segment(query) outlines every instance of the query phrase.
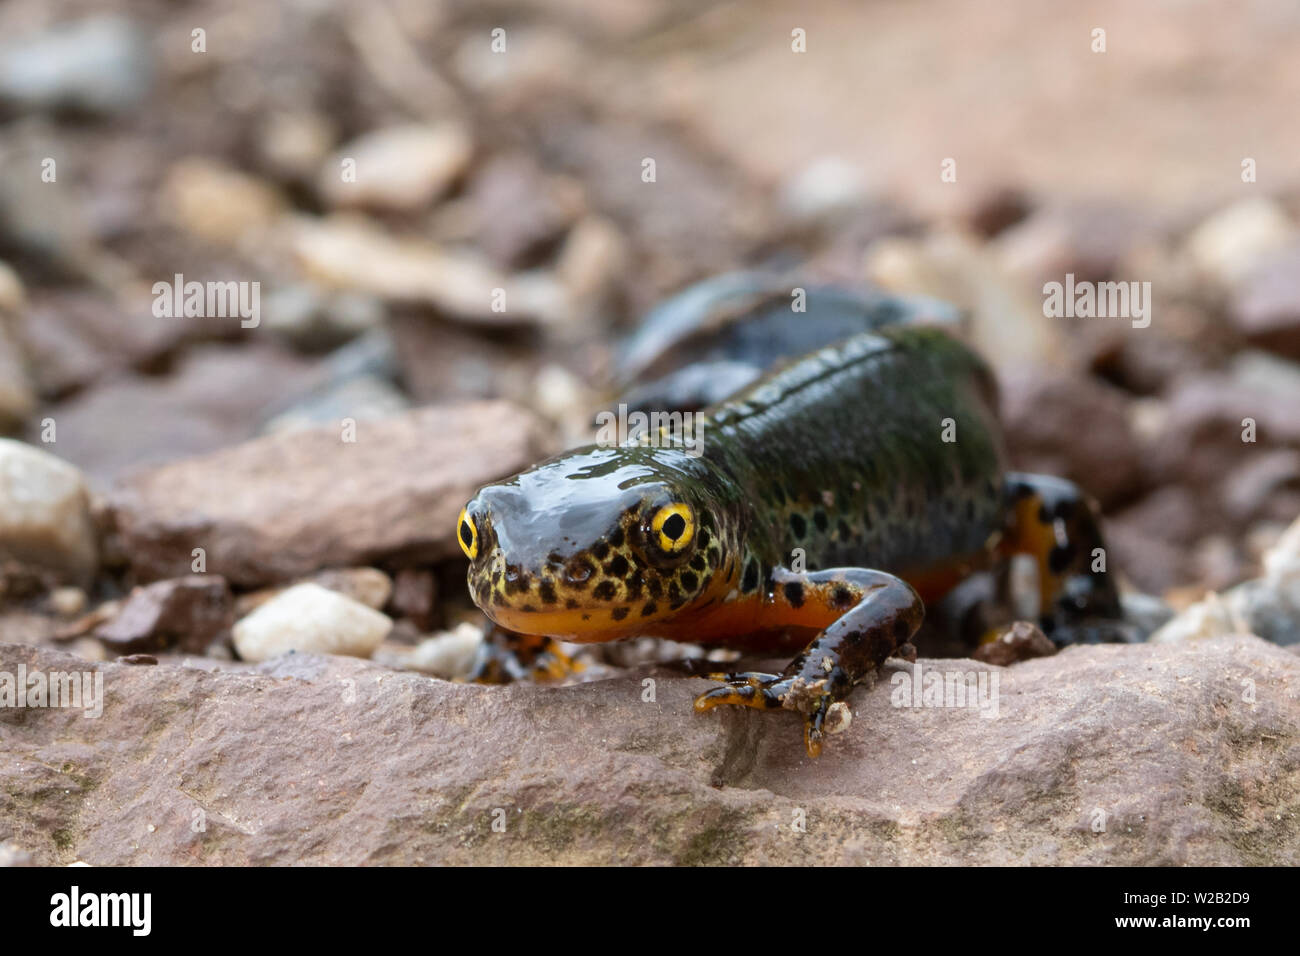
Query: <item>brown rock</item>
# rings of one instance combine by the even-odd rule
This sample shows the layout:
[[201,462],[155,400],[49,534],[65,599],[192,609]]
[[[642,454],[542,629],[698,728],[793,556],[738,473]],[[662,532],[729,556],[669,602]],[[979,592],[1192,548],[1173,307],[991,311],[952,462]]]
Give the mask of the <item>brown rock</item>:
[[1033,211],[1033,200],[1020,189],[1004,186],[980,192],[965,210],[963,217],[972,230],[984,237],[993,237],[1026,218]]
[[1029,622],[1018,621],[998,636],[997,640],[980,645],[973,654],[973,659],[986,663],[1004,667],[1028,659],[1051,656],[1057,653],[1057,648],[1039,627]]
[[[1211,489],[1227,474],[1269,446],[1288,445],[1300,447],[1300,415],[1295,414],[1300,394],[1258,387],[1222,374],[1203,374],[1181,381],[1170,396],[1160,438],[1143,459],[1153,483],[1181,483],[1200,488]],[[1255,442],[1242,441],[1247,419],[1254,424]]]
[[420,631],[431,630],[435,623],[434,613],[437,607],[437,580],[429,570],[409,568],[396,573],[389,610],[396,616],[410,619]]
[[400,377],[412,398],[420,403],[479,398],[506,398],[522,403],[534,400],[532,385],[538,363],[538,349],[533,340],[499,336],[490,340],[452,324],[434,320],[425,315],[403,310],[395,316],[391,325]]
[[1286,521],[1300,515],[1300,451],[1288,448],[1252,450],[1223,480],[1221,496],[1226,512],[1234,521],[1244,525],[1260,519]]
[[1002,405],[1005,430],[1014,465],[1021,470],[1045,472],[1074,481],[1107,508],[1118,505],[1136,494],[1141,488],[1140,449],[1132,429],[1126,397],[1119,390],[1085,377],[1061,373],[1030,372],[1002,375]]
[[285,397],[302,393],[324,380],[324,370],[279,348],[258,346],[205,345],[192,349],[172,374],[156,377],[124,377],[98,385],[48,409],[57,424],[58,452],[93,477],[107,480],[127,471],[221,448],[250,437]]
[[96,629],[93,634],[117,654],[131,654],[175,649],[185,653],[202,654],[213,643],[227,638],[234,621],[232,595],[226,579],[214,574],[196,574],[181,578],[160,581],[134,590],[113,618]]
[[1137,276],[1116,276],[1116,269],[1123,256],[1136,242],[1153,234],[1158,225],[1135,205],[1081,202],[1043,207],[997,236],[995,249],[1005,267],[1014,274],[1030,280],[1037,289],[1046,281],[1063,281],[1066,273],[1072,273],[1077,281],[1101,281],[1109,278],[1136,279]]
[[540,264],[548,253],[556,249],[565,232],[575,221],[583,206],[580,189],[574,183],[559,177],[547,177],[530,157],[523,155],[507,155],[491,159],[475,175],[465,198],[470,207],[474,238],[499,267],[510,269],[529,268]]
[[1252,343],[1294,358],[1300,358],[1300,244],[1272,256],[1246,279],[1230,300],[1228,312],[1236,328]]
[[1161,329],[1142,330],[1140,336],[1127,328],[1094,324],[1082,327],[1086,343],[1092,347],[1091,371],[1130,392],[1142,395],[1156,395],[1179,377],[1206,368],[1212,359],[1202,342],[1195,345],[1183,339],[1165,335]]
[[1183,486],[1171,485],[1149,494],[1136,504],[1108,517],[1104,529],[1105,538],[1114,555],[1114,567],[1142,590],[1158,593],[1186,581],[1190,548],[1206,530],[1212,516],[1203,505],[1204,499]]
[[322,428],[267,436],[224,451],[159,467],[124,480],[108,498],[120,545],[137,579],[147,581],[189,573],[195,547],[205,549],[207,572],[224,575],[235,587],[250,587],[290,580],[324,567],[358,566],[381,561],[415,564],[460,554],[453,535],[457,512],[480,485],[528,466],[540,455],[535,420],[528,411],[506,403],[486,402],[423,408],[386,421],[357,424],[355,442],[342,441],[339,428]]
[[[796,716],[748,711],[695,715],[690,700],[709,683],[647,668],[617,678],[569,687],[463,685],[391,671],[365,661],[297,655],[255,667],[91,665],[63,653],[9,645],[0,647],[0,670],[96,670],[104,676],[104,716],[87,721],[79,710],[3,711],[7,757],[0,765],[0,836],[41,864],[308,864],[529,863],[1294,865],[1300,861],[1300,836],[1291,806],[1300,783],[1300,656],[1255,638],[1237,636],[1187,645],[1086,646],[1001,671],[972,661],[921,661],[922,668],[998,674],[997,717],[986,720],[973,708],[893,707],[894,679],[854,693],[855,718],[815,762],[804,755]],[[642,701],[645,677],[655,679],[656,702]],[[1241,680],[1254,681],[1253,701],[1243,701]],[[806,816],[806,832],[791,831],[798,810]]]
[[133,313],[101,293],[40,290],[34,294],[21,331],[29,353],[36,387],[44,397],[60,398],[106,376],[132,368],[145,368],[155,363],[195,329],[186,320],[154,317],[146,298]]

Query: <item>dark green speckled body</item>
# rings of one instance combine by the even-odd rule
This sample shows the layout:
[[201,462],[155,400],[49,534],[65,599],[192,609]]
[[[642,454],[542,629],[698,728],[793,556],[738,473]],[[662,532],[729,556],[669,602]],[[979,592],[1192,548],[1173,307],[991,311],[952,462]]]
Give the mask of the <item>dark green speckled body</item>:
[[773,566],[792,564],[794,548],[802,548],[808,570],[846,566],[877,568],[904,576],[985,551],[1004,521],[1002,482],[1004,456],[996,419],[996,389],[988,369],[968,347],[935,328],[898,326],[856,337],[803,358],[711,410],[704,437],[702,462],[733,477],[746,504],[742,590],[751,591]]

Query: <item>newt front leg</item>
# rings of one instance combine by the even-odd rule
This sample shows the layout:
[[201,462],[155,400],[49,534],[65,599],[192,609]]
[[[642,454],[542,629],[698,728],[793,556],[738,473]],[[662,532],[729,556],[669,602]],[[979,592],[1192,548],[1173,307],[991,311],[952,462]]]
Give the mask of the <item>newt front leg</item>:
[[778,568],[773,572],[771,593],[766,597],[763,620],[780,627],[819,629],[819,633],[780,674],[753,672],[711,675],[725,684],[699,696],[694,705],[700,713],[722,704],[799,711],[804,717],[806,750],[814,758],[820,754],[827,718],[834,704],[845,701],[855,686],[878,669],[889,656],[915,657],[909,641],[921,625],[925,607],[917,594],[904,580],[883,572],[856,568],[844,568],[801,574]]

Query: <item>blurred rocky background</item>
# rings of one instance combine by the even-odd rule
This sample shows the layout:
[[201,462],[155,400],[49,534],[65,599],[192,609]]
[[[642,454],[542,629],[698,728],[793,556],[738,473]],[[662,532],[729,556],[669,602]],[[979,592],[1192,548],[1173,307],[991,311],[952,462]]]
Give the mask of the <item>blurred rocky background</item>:
[[[167,714],[291,675],[303,698],[238,725],[254,750],[282,740],[275,728],[354,663],[258,664],[286,653],[363,656],[365,687],[398,670],[454,677],[474,658],[481,620],[466,598],[453,519],[474,488],[590,435],[588,413],[609,395],[616,346],[653,304],[700,277],[753,267],[942,298],[963,308],[977,344],[998,369],[1015,463],[1077,480],[1102,503],[1113,564],[1129,587],[1184,612],[1123,664],[1162,670],[1155,693],[1180,712],[1169,739],[1205,739],[1217,763],[1190,791],[1161,791],[1122,810],[1136,820],[1191,801],[1206,817],[1165,817],[1114,857],[1089,847],[1064,809],[1092,795],[1060,792],[1060,756],[1091,738],[1091,724],[1069,730],[1025,767],[1022,801],[1057,800],[1030,831],[1061,860],[1149,862],[1297,861],[1297,662],[1260,642],[1300,642],[1300,489],[1300,17],[1286,0],[1234,4],[1089,2],[1058,9],[1028,0],[786,4],[665,0],[104,3],[10,0],[0,8],[0,430],[0,666],[96,660],[119,690],[169,700]],[[628,799],[591,781],[633,772],[678,795],[640,809],[658,821],[704,806],[711,838],[675,823],[647,859],[702,862],[783,858],[745,838],[769,824],[720,798],[680,797],[702,780],[777,791],[812,771],[787,754],[737,766],[730,744],[702,756],[661,741],[695,718],[674,690],[675,718],[638,729],[639,710],[607,702],[637,692],[657,647],[591,654],[581,688],[458,689],[408,674],[399,686],[477,722],[502,713],[502,694],[528,719],[568,700],[588,729],[622,740],[615,755],[551,753],[527,764],[477,730],[460,743],[485,755],[441,776],[436,793],[494,785],[482,807],[524,802],[579,825],[572,835],[539,825],[521,860],[558,839],[574,861],[627,858],[581,808]],[[78,722],[2,712],[0,842],[18,860],[289,862],[310,856],[301,840],[253,845],[236,827],[213,844],[141,836],[145,811],[110,839],[105,821],[150,799],[148,749],[111,760],[111,741],[158,730],[156,707],[134,697],[67,751]],[[869,836],[835,841],[817,861],[1025,860],[1032,851],[932,839],[991,778],[976,773],[915,820],[868,779],[820,770]],[[1065,277],[1152,283],[1150,327],[1115,318],[1044,318],[1042,285]],[[156,315],[154,284],[183,281],[260,283],[260,319]],[[1071,649],[1025,681],[1078,671],[1081,702],[1103,698],[1108,649]],[[390,829],[371,827],[354,856],[317,848],[319,861],[459,859],[436,839],[417,856],[394,854]],[[1220,708],[1244,706],[1221,674],[1229,664],[1272,689],[1273,703],[1225,730]],[[172,741],[173,774],[247,757],[238,744]],[[412,776],[367,810],[418,825],[422,783]],[[1172,755],[1142,778],[1117,749],[1094,772],[1128,774],[1133,789],[1184,773]],[[216,772],[205,792],[237,818],[247,781]],[[993,774],[1011,745],[979,721],[985,752],[967,761]],[[910,763],[855,722],[864,761]],[[288,744],[251,779],[296,772]],[[438,805],[439,827],[474,828],[474,815]],[[764,738],[763,755],[798,733],[783,722]],[[1151,722],[1141,707],[1113,719]]]

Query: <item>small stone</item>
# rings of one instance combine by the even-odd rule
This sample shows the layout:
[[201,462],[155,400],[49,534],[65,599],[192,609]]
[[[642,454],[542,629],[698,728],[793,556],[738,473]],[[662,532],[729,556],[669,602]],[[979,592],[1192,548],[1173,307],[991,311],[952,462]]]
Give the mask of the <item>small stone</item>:
[[194,574],[187,577],[160,581],[133,590],[116,615],[95,630],[94,636],[115,652],[128,654],[172,650],[192,654],[204,654],[209,646],[228,637],[234,618],[231,591],[225,579],[216,574]]
[[426,638],[412,648],[385,647],[382,654],[377,653],[375,657],[377,662],[400,669],[419,671],[450,680],[469,676],[477,660],[484,636],[481,628],[464,621],[454,629]]
[[992,252],[966,235],[942,232],[921,240],[900,238],[881,239],[866,250],[865,276],[890,291],[928,296],[945,301],[970,313],[970,334],[978,350],[992,362],[1000,373],[1022,371],[1027,368],[1059,368],[1073,363],[1075,357],[1065,349],[1063,321],[1044,318],[1042,296],[1001,267]]
[[72,394],[98,381],[123,377],[124,372],[158,369],[187,336],[195,333],[194,323],[153,315],[148,286],[142,286],[140,293],[119,299],[108,289],[95,290],[61,286],[36,289],[23,316],[21,334],[29,359],[29,367],[37,393],[53,400]]
[[9,841],[0,842],[0,868],[30,866],[34,865],[31,854]]
[[1017,621],[994,640],[980,645],[972,655],[973,659],[998,666],[1006,666],[1029,659],[1050,656],[1057,653],[1057,648],[1038,626],[1026,621]]
[[[1001,378],[1003,426],[1015,466],[1020,470],[1052,474],[1075,482],[1107,508],[1126,502],[1142,489],[1142,454],[1134,432],[1126,393],[1088,376],[1034,369],[1008,373]],[[1087,420],[1092,426],[1081,430],[1076,423]]]
[[972,230],[985,237],[993,237],[1022,221],[1031,213],[1033,206],[1032,199],[1020,190],[1009,187],[999,187],[979,194],[965,212],[964,218]]
[[[60,641],[71,641],[83,638],[103,624],[113,619],[120,611],[126,598],[103,602],[89,612],[58,628],[53,636]],[[102,645],[92,641],[98,647],[102,650]]]
[[98,567],[98,542],[89,509],[89,493],[83,477],[75,467],[48,453],[18,441],[0,438],[0,561],[11,560],[49,574],[59,581],[81,585],[89,584]]
[[198,157],[179,160],[168,172],[159,190],[159,211],[174,224],[200,239],[222,244],[233,244],[248,234],[266,229],[282,215],[285,207],[283,199],[273,186],[252,176],[209,159]]
[[867,182],[860,167],[840,157],[828,156],[815,161],[797,172],[783,184],[780,190],[779,202],[784,212],[797,223],[805,225],[833,225],[849,217],[863,206],[868,197]]
[[82,589],[74,587],[58,587],[51,591],[48,598],[49,607],[57,615],[64,618],[73,618],[83,613],[87,603],[87,595]]
[[1244,457],[1242,463],[1231,470],[1221,482],[1222,492],[1220,497],[1226,514],[1234,523],[1247,524],[1257,519],[1273,516],[1288,518],[1300,512],[1300,502],[1294,500],[1300,492],[1300,451],[1289,448],[1265,449],[1261,448]]
[[107,661],[108,657],[103,644],[99,641],[89,637],[82,637],[72,641],[65,647],[69,652],[82,659],[90,661]]
[[1250,272],[1234,293],[1228,305],[1228,314],[1237,330],[1253,344],[1300,360],[1300,245],[1293,245],[1268,257]]
[[1127,251],[1140,240],[1154,231],[1154,223],[1141,210],[1125,204],[1084,202],[1068,202],[1045,205],[998,235],[991,247],[1000,266],[1010,275],[1039,291],[1046,281],[1064,282],[1066,274],[1073,274],[1078,281],[1103,281],[1113,277],[1121,279],[1137,278],[1119,275],[1119,264]]
[[96,16],[53,27],[35,36],[17,37],[0,49],[0,99],[30,110],[67,109],[101,115],[121,113],[137,105],[150,88],[152,68],[149,45],[141,30],[121,16]]
[[606,312],[610,300],[616,293],[620,279],[625,273],[631,257],[627,241],[618,227],[605,218],[593,216],[584,219],[571,230],[561,250],[556,266],[556,274],[579,314],[576,319],[579,326],[599,320]]
[[294,111],[269,113],[263,125],[259,147],[263,160],[279,175],[287,179],[307,181],[316,175],[334,143],[335,135],[333,125],[327,117],[314,111]]
[[1197,583],[1211,590],[1218,591],[1241,580],[1248,569],[1233,540],[1227,534],[1217,533],[1206,536],[1196,543],[1188,558],[1188,565]]
[[1109,549],[1108,562],[1143,590],[1159,594],[1181,583],[1190,575],[1188,553],[1204,529],[1206,510],[1203,498],[1182,484],[1170,483],[1145,496],[1135,504],[1107,517],[1106,532]]
[[[434,126],[409,125],[376,130],[343,145],[322,167],[317,181],[321,193],[332,206],[366,208],[381,211],[409,212],[418,211],[443,194],[463,175],[473,154],[473,142],[467,130],[459,124],[449,122]],[[344,180],[345,165],[349,160],[356,165],[348,167],[355,175],[354,181]]]
[[382,325],[385,315],[384,306],[372,296],[347,292],[329,294],[308,284],[294,284],[276,290],[265,297],[262,309],[262,320],[267,330],[287,340],[296,347],[307,352],[327,351]]
[[114,662],[135,666],[150,666],[157,665],[159,662],[157,657],[151,654],[140,653],[121,656],[116,658]]
[[300,218],[289,228],[288,237],[292,254],[307,276],[326,286],[374,295],[388,301],[425,303],[464,321],[487,325],[517,325],[559,320],[564,313],[564,300],[556,295],[558,282],[540,282],[526,274],[512,277],[496,269],[479,253],[463,249],[453,251],[419,239],[396,237],[367,221],[343,215],[321,220]]
[[546,175],[531,156],[509,154],[492,158],[482,169],[476,172],[466,191],[462,215],[466,234],[502,268],[515,269],[536,267],[551,253],[584,209],[581,188],[571,179]]
[[834,735],[847,731],[852,721],[852,712],[847,702],[837,701],[829,707],[823,723],[823,732],[828,735]]
[[1234,286],[1256,269],[1262,259],[1285,248],[1295,241],[1297,233],[1295,225],[1279,205],[1269,199],[1255,198],[1243,200],[1217,212],[1200,224],[1187,239],[1186,248],[1192,260],[1200,269],[1225,286]]
[[[1266,366],[1253,361],[1247,366],[1231,365],[1232,375],[1216,372],[1187,377],[1168,393],[1163,427],[1156,441],[1145,450],[1143,465],[1153,483],[1168,487],[1177,485],[1216,493],[1224,477],[1243,463],[1243,455],[1260,446],[1300,445],[1300,417],[1295,414],[1300,395],[1288,384],[1290,376],[1264,371],[1284,362],[1275,358]],[[1256,443],[1244,442],[1247,427],[1255,432]]]
[[16,339],[8,330],[3,315],[0,315],[0,430],[9,430],[20,427],[34,412],[36,405],[36,398],[28,371],[25,356]]
[[18,313],[26,303],[26,295],[24,287],[18,275],[11,266],[0,260],[0,312]]
[[557,364],[548,364],[540,368],[535,378],[534,392],[537,397],[537,410],[553,422],[577,422],[582,420],[583,414],[592,407],[591,394],[585,383],[566,368]]
[[1229,635],[1247,633],[1230,608],[1217,593],[1212,592],[1202,600],[1183,611],[1157,630],[1148,640],[1153,644],[1171,644],[1205,640]]
[[305,583],[290,588],[262,605],[234,625],[234,645],[241,659],[248,661],[263,661],[289,652],[328,654],[367,657],[379,646],[392,627],[392,619],[353,599],[315,584]]
[[1264,558],[1264,573],[1261,578],[1241,584],[1227,592],[1225,599],[1236,618],[1252,633],[1278,644],[1287,645],[1300,645],[1300,519],[1296,519]]
[[1126,592],[1121,595],[1121,607],[1124,621],[1132,625],[1136,635],[1141,640],[1145,640],[1174,616],[1174,610],[1159,597],[1139,592]]

